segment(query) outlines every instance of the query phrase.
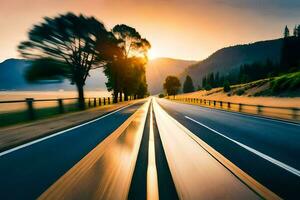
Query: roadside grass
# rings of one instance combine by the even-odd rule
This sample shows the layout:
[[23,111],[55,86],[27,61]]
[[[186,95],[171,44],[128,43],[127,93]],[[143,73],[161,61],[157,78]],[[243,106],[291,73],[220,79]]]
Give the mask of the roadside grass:
[[267,89],[256,94],[256,96],[288,96],[290,97],[295,96],[299,96],[300,92],[300,71],[292,73],[291,73],[280,76],[273,78],[270,82],[270,87]]
[[[68,113],[80,111],[76,102],[65,104],[64,104],[63,108],[64,112],[62,113],[61,114],[58,106],[54,106],[41,108],[34,108],[34,112],[35,118],[34,120],[30,120],[28,110],[21,110],[4,113],[0,113],[0,127],[10,126],[11,125],[22,124],[48,118]],[[90,106],[88,100],[85,101],[86,109],[93,108],[95,107],[93,102],[92,100]],[[102,106],[104,106],[103,101],[101,105]],[[97,101],[97,107],[99,106]]]
[[[54,107],[38,108],[34,109],[35,118],[34,120],[30,120],[28,115],[28,111],[27,110],[15,111],[16,112],[2,113],[0,115],[0,127],[8,126],[11,125],[20,124],[28,122],[32,122],[38,120],[56,116],[63,114],[59,112],[59,108],[56,106]],[[64,113],[67,113],[79,111],[79,109],[76,103],[72,103],[74,104],[68,104],[64,105]]]

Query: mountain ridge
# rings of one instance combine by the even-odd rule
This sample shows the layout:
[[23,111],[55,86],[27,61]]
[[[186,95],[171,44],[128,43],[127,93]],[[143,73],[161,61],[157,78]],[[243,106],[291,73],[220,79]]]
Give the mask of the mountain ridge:
[[283,38],[270,40],[258,41],[253,43],[236,45],[222,48],[218,50],[205,59],[187,67],[185,71],[179,76],[182,81],[186,75],[190,75],[196,85],[201,85],[202,78],[209,73],[214,72],[218,72],[222,75],[225,75],[233,71],[235,71],[243,64],[249,64],[255,62],[264,62],[268,59],[275,63],[279,63],[282,44]]

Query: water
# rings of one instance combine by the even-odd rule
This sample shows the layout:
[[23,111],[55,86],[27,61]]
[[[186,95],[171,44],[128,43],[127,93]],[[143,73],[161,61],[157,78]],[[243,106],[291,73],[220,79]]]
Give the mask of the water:
[[[42,99],[48,99],[69,98],[76,98],[77,96],[77,91],[65,91],[62,90],[58,91],[1,91],[0,94],[0,101],[15,100],[23,100],[27,98]],[[5,104],[0,104],[0,113],[5,113],[14,111],[25,110],[26,108],[26,104],[24,103],[3,103]],[[86,98],[91,97],[111,97],[111,93],[107,91],[85,91],[85,96]],[[35,102],[35,108],[48,107],[56,106],[57,102],[53,101],[55,102]],[[68,102],[71,103],[73,102]]]

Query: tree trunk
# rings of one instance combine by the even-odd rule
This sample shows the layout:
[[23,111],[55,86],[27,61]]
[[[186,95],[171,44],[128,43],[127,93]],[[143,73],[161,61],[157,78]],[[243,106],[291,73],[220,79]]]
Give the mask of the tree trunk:
[[128,96],[127,92],[124,92],[124,101],[128,101]]
[[78,96],[78,105],[79,109],[84,110],[85,108],[84,94],[83,85],[79,84],[75,85],[77,86]]
[[120,92],[119,96],[120,94],[119,98],[119,102],[122,102],[122,92]]
[[117,103],[118,101],[118,91],[115,91],[114,89],[113,96],[113,103]]

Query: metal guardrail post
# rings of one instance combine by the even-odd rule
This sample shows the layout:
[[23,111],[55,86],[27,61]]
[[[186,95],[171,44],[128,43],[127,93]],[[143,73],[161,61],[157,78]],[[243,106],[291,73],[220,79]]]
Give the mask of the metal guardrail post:
[[34,99],[32,98],[26,98],[26,101],[28,109],[28,116],[30,120],[36,119],[35,118],[34,108],[33,105]]
[[103,101],[103,105],[106,105],[106,100],[104,96]]
[[59,113],[64,113],[63,100],[61,99],[56,100],[58,101]]
[[97,103],[96,102],[96,98],[94,98],[94,107],[96,107]]

